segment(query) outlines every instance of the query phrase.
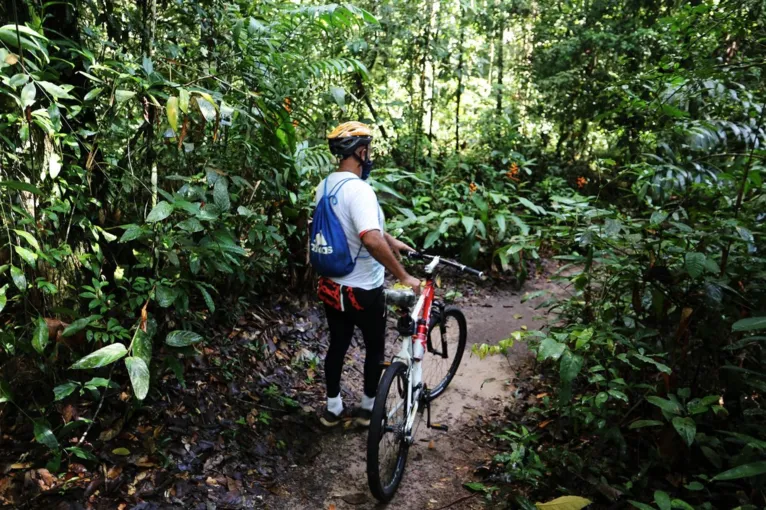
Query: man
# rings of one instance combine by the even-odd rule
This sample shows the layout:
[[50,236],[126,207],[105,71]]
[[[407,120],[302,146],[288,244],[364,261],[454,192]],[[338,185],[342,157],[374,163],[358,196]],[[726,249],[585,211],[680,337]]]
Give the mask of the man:
[[317,205],[325,193],[335,194],[331,206],[343,229],[350,253],[356,256],[356,262],[351,273],[338,277],[320,277],[317,294],[324,303],[330,334],[330,344],[325,360],[325,368],[327,391],[327,407],[320,419],[323,425],[331,427],[340,423],[344,410],[340,392],[340,383],[345,354],[349,348],[355,326],[362,331],[366,352],[364,367],[364,393],[359,407],[352,409],[350,414],[357,424],[368,427],[381,372],[385,346],[386,308],[383,288],[385,267],[403,284],[411,287],[419,294],[420,281],[409,275],[397,259],[403,251],[415,251],[384,231],[384,217],[375,193],[366,180],[372,168],[370,156],[371,132],[368,126],[359,122],[348,122],[338,126],[328,137],[331,152],[340,159],[338,169],[327,177],[317,188],[316,200]]

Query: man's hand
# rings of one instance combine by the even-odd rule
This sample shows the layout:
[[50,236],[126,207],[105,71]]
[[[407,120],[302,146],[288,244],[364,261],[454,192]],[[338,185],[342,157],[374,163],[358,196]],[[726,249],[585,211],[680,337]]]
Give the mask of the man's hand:
[[416,278],[410,275],[406,275],[408,276],[402,280],[401,283],[408,286],[412,288],[416,296],[419,296],[421,292],[421,281]]
[[385,237],[392,251],[399,260],[403,259],[402,258],[402,252],[407,253],[416,251],[415,249],[406,244],[387,233],[386,232]]

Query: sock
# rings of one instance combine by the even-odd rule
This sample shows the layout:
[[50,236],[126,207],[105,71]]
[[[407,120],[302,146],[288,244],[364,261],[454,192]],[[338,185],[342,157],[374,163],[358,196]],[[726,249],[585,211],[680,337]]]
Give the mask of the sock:
[[374,397],[369,397],[363,394],[362,396],[361,403],[361,408],[365,410],[370,411],[372,410],[374,405],[375,399]]
[[340,394],[335,397],[327,397],[327,408],[329,411],[339,417],[343,411],[343,407],[342,400]]

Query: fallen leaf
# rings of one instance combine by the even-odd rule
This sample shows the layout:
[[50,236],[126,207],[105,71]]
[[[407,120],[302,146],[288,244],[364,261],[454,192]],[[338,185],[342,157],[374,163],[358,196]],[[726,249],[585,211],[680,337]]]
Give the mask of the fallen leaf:
[[10,469],[13,470],[27,469],[31,467],[32,467],[33,463],[29,462],[27,463],[15,463],[11,465]]
[[122,466],[118,465],[116,465],[109,469],[107,473],[107,477],[109,480],[113,480],[119,477],[121,474],[123,470]]
[[113,454],[122,456],[126,456],[130,455],[131,452],[127,448],[121,447],[113,450],[112,451]]
[[548,393],[541,393],[537,395],[536,394],[535,398],[540,399],[544,398],[544,397],[548,396]]
[[76,408],[72,405],[68,403],[62,410],[61,414],[64,421],[66,423],[70,422],[77,417],[77,412]]
[[433,440],[432,439],[429,443],[428,447],[429,449],[433,449],[435,448],[435,444]]
[[548,420],[541,422],[537,427],[542,429],[548,426],[553,420]]
[[149,457],[145,456],[144,456],[140,458],[134,463],[137,467],[157,467],[157,464],[149,459]]
[[207,485],[218,486],[218,481],[211,477],[209,477],[206,479],[206,483]]
[[37,470],[37,474],[39,478],[38,484],[43,491],[49,490],[56,485],[56,478],[46,469],[42,468]]

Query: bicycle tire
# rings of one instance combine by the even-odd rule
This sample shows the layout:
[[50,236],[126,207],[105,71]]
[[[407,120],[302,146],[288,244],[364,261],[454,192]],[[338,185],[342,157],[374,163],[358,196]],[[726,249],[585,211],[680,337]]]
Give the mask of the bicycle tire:
[[[407,366],[403,363],[398,361],[391,364],[385,371],[379,384],[368,433],[367,450],[367,472],[369,488],[375,498],[382,502],[389,502],[395,494],[402,479],[407,458],[409,446],[403,436],[398,439],[399,446],[393,474],[390,480],[384,480],[381,473],[380,444],[385,433],[394,433],[386,431],[387,421],[387,409],[386,404],[391,390],[401,393],[401,389],[404,388],[404,422],[409,411],[409,403],[406,396],[407,376]],[[403,385],[400,389],[398,381],[402,381]]]
[[[428,335],[428,346],[432,347],[432,342],[441,341],[436,339],[432,339],[432,332],[451,317],[454,318],[458,326],[458,341],[452,361],[446,373],[439,383],[429,388],[428,399],[432,401],[439,397],[446,389],[456,374],[462,359],[465,350],[467,339],[467,323],[464,314],[459,308],[452,306],[445,307],[444,313],[438,320],[433,322],[429,328]],[[438,355],[431,352],[431,349],[427,349],[426,353],[432,355],[425,357],[424,362],[425,366],[429,367],[429,361]]]

